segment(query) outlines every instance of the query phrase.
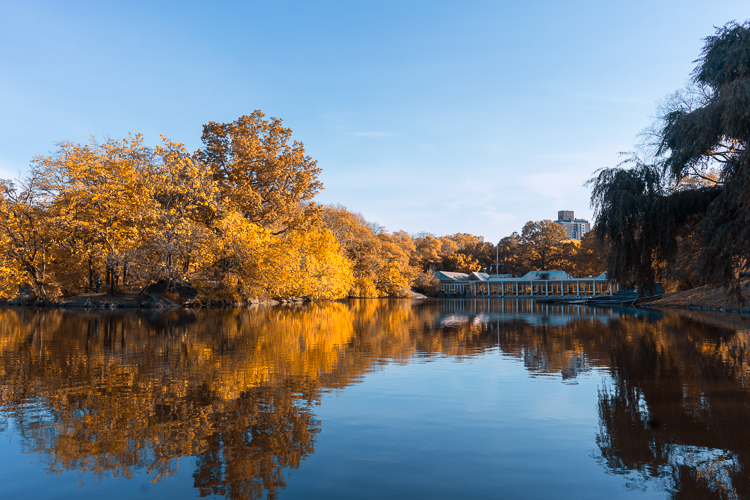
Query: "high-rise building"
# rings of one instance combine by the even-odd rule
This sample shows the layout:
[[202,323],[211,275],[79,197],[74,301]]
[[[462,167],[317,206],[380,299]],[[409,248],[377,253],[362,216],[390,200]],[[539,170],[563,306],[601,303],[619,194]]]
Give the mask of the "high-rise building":
[[568,211],[564,210],[562,211],[558,211],[558,218],[557,223],[563,226],[569,238],[579,240],[590,230],[590,225],[587,220],[574,218],[574,211]]

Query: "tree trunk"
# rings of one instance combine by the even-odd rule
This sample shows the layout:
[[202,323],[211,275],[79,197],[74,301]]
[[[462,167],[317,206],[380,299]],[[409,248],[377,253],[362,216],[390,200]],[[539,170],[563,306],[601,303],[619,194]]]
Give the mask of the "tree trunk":
[[88,259],[89,279],[89,293],[94,287],[94,276],[93,259],[91,254],[89,253]]
[[31,282],[30,284],[37,298],[46,299],[47,295],[46,291],[44,287],[43,281],[40,277],[39,269],[31,263],[25,263],[24,266],[26,268],[26,272]]
[[110,267],[109,273],[110,281],[110,295],[114,296],[116,294],[117,280],[116,268],[116,264],[115,264]]

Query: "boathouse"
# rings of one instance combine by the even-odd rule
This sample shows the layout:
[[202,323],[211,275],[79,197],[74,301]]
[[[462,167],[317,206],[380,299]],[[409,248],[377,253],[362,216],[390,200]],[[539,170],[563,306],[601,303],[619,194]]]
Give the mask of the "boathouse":
[[607,279],[606,272],[594,278],[576,278],[561,270],[553,271],[531,271],[522,277],[513,277],[507,274],[490,274],[475,272],[470,274],[440,271],[436,272],[436,277],[440,281],[438,288],[440,295],[448,296],[543,297],[589,297],[605,295],[611,295],[619,290],[617,284]]

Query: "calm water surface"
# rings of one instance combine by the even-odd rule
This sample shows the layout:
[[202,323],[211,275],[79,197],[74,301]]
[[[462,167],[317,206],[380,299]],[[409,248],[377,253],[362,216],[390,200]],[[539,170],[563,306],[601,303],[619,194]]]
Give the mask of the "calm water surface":
[[541,305],[525,300],[367,300],[288,307],[174,312],[166,315],[111,312],[86,313],[0,308],[0,498],[157,498],[225,497],[235,499],[274,498],[750,498],[750,414],[748,337],[750,322],[738,316]]

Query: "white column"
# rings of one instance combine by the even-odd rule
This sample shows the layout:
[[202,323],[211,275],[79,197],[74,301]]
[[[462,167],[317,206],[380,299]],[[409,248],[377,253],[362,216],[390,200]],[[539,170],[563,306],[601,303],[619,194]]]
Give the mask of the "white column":
[[576,295],[580,296],[580,282],[578,281],[576,281]]
[[547,281],[545,281],[545,296],[548,296],[549,295],[548,290],[548,286],[549,282]]

